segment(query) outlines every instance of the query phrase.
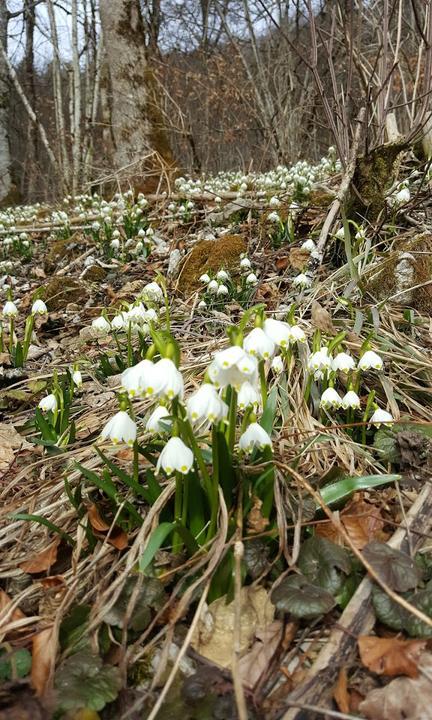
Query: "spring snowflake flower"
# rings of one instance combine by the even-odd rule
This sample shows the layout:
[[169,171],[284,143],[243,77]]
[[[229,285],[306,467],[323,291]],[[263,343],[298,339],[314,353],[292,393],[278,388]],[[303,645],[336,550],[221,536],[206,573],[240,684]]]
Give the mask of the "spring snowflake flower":
[[114,250],[118,250],[120,247],[120,240],[117,238],[113,238],[110,243],[111,248]]
[[82,375],[80,371],[79,370],[75,370],[72,374],[72,380],[73,382],[78,388],[82,386],[83,382]]
[[241,436],[239,440],[239,448],[247,453],[251,453],[256,448],[263,449],[266,447],[272,447],[272,442],[270,437],[268,434],[258,423],[255,422],[250,424],[245,432]]
[[342,399],[334,388],[328,387],[323,393],[320,400],[320,408],[337,408],[341,407],[342,403]]
[[245,337],[243,345],[245,350],[251,355],[259,357],[261,359],[268,359],[273,356],[275,349],[275,343],[265,332],[262,328],[255,328]]
[[291,327],[288,323],[270,318],[265,320],[264,325],[264,332],[273,342],[276,346],[284,348],[288,347],[290,340],[290,335]]
[[336,356],[331,362],[332,370],[337,371],[342,371],[346,373],[354,369],[356,365],[354,359],[349,354],[344,352],[339,352]]
[[296,276],[293,280],[293,285],[296,287],[306,288],[311,287],[312,283],[312,279],[307,275],[304,273],[300,273],[300,274]]
[[272,370],[277,374],[280,374],[284,369],[284,364],[282,358],[279,356],[275,356],[272,361],[271,366]]
[[33,304],[31,310],[32,315],[38,314],[41,315],[47,314],[48,312],[46,304],[40,299],[37,299]]
[[200,309],[206,309],[207,307],[206,301],[202,300],[198,303],[198,306],[196,306]]
[[159,473],[161,468],[169,475],[176,471],[185,475],[189,472],[193,465],[194,458],[193,453],[179,437],[171,437],[161,452],[156,467],[156,474]]
[[335,233],[335,237],[340,240],[343,240],[345,236],[344,226],[338,229],[339,230]]
[[242,348],[238,346],[233,346],[217,353],[208,369],[209,376],[213,383],[218,387],[225,387],[229,385],[239,388],[243,382],[248,381],[252,383],[256,382],[258,365],[256,358],[250,355]]
[[253,273],[249,273],[246,278],[246,283],[249,285],[255,285],[258,283],[258,279],[255,273],[251,272]]
[[251,268],[251,264],[250,260],[246,257],[245,257],[240,260],[240,268],[243,270],[247,270]]
[[255,407],[259,404],[260,398],[259,394],[256,388],[250,383],[246,381],[241,386],[238,395],[238,406],[240,410],[244,410],[250,407]]
[[331,369],[332,360],[328,353],[328,347],[324,347],[311,355],[308,360],[308,370],[315,372],[317,371],[322,372]]
[[303,250],[304,250],[308,252],[312,252],[316,250],[316,246],[315,242],[311,239],[309,238],[302,243],[301,248]]
[[217,280],[224,282],[228,280],[229,280],[229,274],[224,270],[219,270],[216,276]]
[[[171,400],[176,397],[183,398],[184,386],[183,377],[173,362],[167,358],[163,358],[154,365],[154,376],[156,380],[157,393],[159,396],[163,396]],[[147,394],[150,394],[147,389]]]
[[366,351],[359,360],[358,364],[358,368],[361,370],[366,371],[370,369],[381,370],[383,367],[383,360],[378,354],[373,351]]
[[99,318],[95,318],[92,322],[92,328],[97,331],[101,333],[107,333],[111,330],[110,323],[102,316],[97,317]]
[[289,339],[293,342],[305,342],[306,340],[306,336],[303,330],[297,325],[294,325],[290,327],[289,332]]
[[164,296],[163,291],[160,287],[156,282],[152,282],[145,285],[143,289],[143,293],[142,294],[144,299],[146,300],[163,304],[164,300]]
[[342,401],[342,407],[345,409],[360,409],[360,399],[358,395],[354,391],[350,390],[343,396]]
[[56,412],[58,405],[56,397],[54,394],[50,394],[40,400],[38,406],[41,410],[45,412],[49,411]]
[[170,416],[170,414],[168,410],[165,406],[159,405],[153,411],[147,421],[145,428],[147,432],[156,433],[162,434],[168,431],[160,421],[165,420],[165,425],[171,426],[171,422],[165,419]]
[[208,284],[207,288],[208,292],[213,293],[211,294],[217,293],[219,286],[217,281],[215,280],[211,280]]
[[130,417],[126,411],[119,411],[108,421],[102,430],[101,435],[102,439],[110,439],[115,444],[122,442],[132,445],[136,439],[137,429],[135,422]]
[[223,284],[220,284],[217,291],[217,295],[220,296],[225,296],[229,294],[229,291],[227,286]]
[[130,321],[129,314],[125,312],[121,312],[121,313],[117,315],[112,319],[111,324],[112,329],[117,330],[122,330],[126,328]]
[[273,222],[275,223],[280,222],[280,218],[279,214],[275,211],[271,212],[270,212],[267,218],[269,222]]
[[394,422],[393,416],[388,412],[382,409],[378,408],[374,412],[371,417],[369,423],[374,425],[378,427],[383,423],[389,423]]
[[18,314],[18,310],[14,302],[9,300],[4,305],[2,313],[4,317],[11,318],[16,317]]
[[155,366],[150,360],[144,359],[134,366],[123,371],[121,378],[121,389],[126,392],[131,399],[138,396],[151,395],[155,394],[159,389],[155,373]]
[[199,279],[200,282],[207,284],[210,282],[210,276],[206,273],[205,273],[201,275]]
[[205,422],[215,423],[225,419],[228,413],[228,406],[223,402],[214,386],[206,382],[187,400],[186,404],[188,417],[193,424]]

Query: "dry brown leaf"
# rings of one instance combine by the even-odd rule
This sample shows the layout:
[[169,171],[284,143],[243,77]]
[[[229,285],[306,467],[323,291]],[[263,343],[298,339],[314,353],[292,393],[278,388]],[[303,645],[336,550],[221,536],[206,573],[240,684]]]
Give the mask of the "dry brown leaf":
[[[351,501],[340,514],[340,519],[351,540],[356,547],[361,550],[372,540],[377,539],[384,539],[383,533],[384,521],[378,508],[364,501],[361,493],[355,495]],[[345,540],[334,524],[330,520],[317,525],[316,534],[340,545],[345,545]]]
[[261,510],[263,502],[258,498],[254,496],[252,507],[247,517],[247,523],[248,531],[252,534],[257,534],[261,533],[265,531],[269,523],[268,519],[263,517]]
[[56,626],[49,626],[38,633],[33,637],[32,656],[31,683],[38,697],[43,697],[51,689],[53,678],[58,642]]
[[29,574],[36,574],[47,570],[56,562],[59,543],[60,545],[60,539],[58,538],[46,548],[32,556],[30,560],[24,562],[19,565],[20,569]]
[[348,691],[347,672],[344,666],[339,672],[338,679],[335,687],[333,692],[333,696],[336,703],[340,712],[345,713],[349,713],[350,709],[350,697]]
[[[3,612],[12,602],[12,601],[8,594],[2,590],[0,590],[0,614],[3,614]],[[18,608],[16,608],[6,622],[9,623],[15,621],[20,620],[26,617],[24,613]],[[0,627],[1,630],[1,624]]]
[[126,533],[122,530],[118,528],[114,528],[111,534],[107,537],[107,542],[116,548],[116,549],[121,550],[125,549],[128,545],[128,537]]
[[322,306],[317,301],[313,301],[311,311],[311,317],[312,325],[317,328],[324,332],[332,335],[336,334],[337,330],[334,326],[330,313]]
[[289,263],[292,268],[298,270],[303,270],[308,263],[310,259],[310,253],[306,250],[296,247],[289,250]]
[[264,628],[259,630],[255,633],[255,639],[250,649],[245,655],[240,658],[238,665],[239,676],[244,686],[251,688],[257,683],[263,673],[268,667],[281,641],[283,633],[283,625],[281,621],[277,620]]
[[14,451],[20,449],[31,449],[33,446],[24,439],[15,429],[12,424],[0,423],[0,472],[4,472],[7,471],[14,459]]
[[370,720],[432,720],[432,683],[430,679],[432,672],[432,654],[423,654],[419,661],[419,667],[425,672],[416,678],[401,677],[391,681],[385,687],[371,690],[366,697],[359,705],[359,713]]
[[276,258],[275,265],[277,270],[279,271],[284,270],[288,267],[290,263],[289,258],[288,256],[283,256]]
[[93,503],[88,509],[88,515],[89,521],[93,529],[100,532],[104,532],[110,529],[110,524],[106,523],[102,518],[99,512],[98,507]]
[[371,671],[377,674],[390,676],[403,675],[407,675],[412,678],[417,677],[418,673],[418,663],[421,652],[426,648],[426,641],[422,640],[404,640],[397,637],[387,638],[381,638],[374,636],[359,636],[358,642],[360,657],[363,664]]
[[43,578],[39,581],[42,586],[47,589],[65,587],[66,582],[63,576],[59,575],[56,575]]

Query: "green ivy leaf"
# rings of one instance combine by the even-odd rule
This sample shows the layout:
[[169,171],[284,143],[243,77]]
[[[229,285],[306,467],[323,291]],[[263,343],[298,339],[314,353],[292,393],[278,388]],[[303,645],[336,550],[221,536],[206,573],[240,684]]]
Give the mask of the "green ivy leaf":
[[315,584],[333,594],[339,591],[344,581],[344,577],[339,571],[347,575],[351,572],[351,561],[348,552],[343,548],[324,538],[318,536],[314,536],[303,543],[300,553],[298,562],[298,566],[300,570],[312,584]]
[[327,613],[335,606],[336,602],[332,595],[322,588],[312,584],[304,576],[298,575],[290,575],[274,590],[271,596],[272,601],[278,610],[289,613],[295,617],[300,618],[314,618]]
[[379,453],[379,457],[382,462],[389,462],[395,464],[400,464],[400,454],[395,435],[392,431],[387,428],[377,430],[375,434],[374,439],[373,446]]
[[55,687],[57,692],[60,708],[64,711],[84,708],[98,712],[104,708],[106,704],[115,700],[122,686],[122,681],[118,668],[110,665],[103,665],[99,656],[93,655],[88,651],[82,651],[68,657],[62,664],[55,675]]
[[[426,638],[432,637],[432,628],[411,613],[407,613],[404,627],[411,637]],[[432,618],[432,591],[429,589],[424,589],[415,594],[410,600],[411,604],[424,613]]]
[[397,592],[405,592],[416,587],[421,578],[421,574],[414,561],[405,553],[390,547],[386,544],[374,540],[363,549],[363,555],[384,582]]
[[[145,629],[148,625],[152,617],[152,610],[159,610],[165,601],[166,595],[162,584],[157,578],[143,577],[142,586],[136,600],[133,615],[130,621],[130,628],[134,631],[139,632]],[[137,579],[132,577],[127,580],[123,589],[118,599],[112,608],[105,614],[104,621],[109,625],[119,627],[123,627],[123,622],[133,590],[134,591]]]
[[32,660],[31,653],[25,648],[18,649],[9,653],[4,648],[0,648],[0,681],[7,681],[16,678],[23,678],[29,674],[31,668]]
[[257,538],[246,542],[244,548],[244,560],[247,571],[251,578],[255,580],[257,578],[269,568],[269,553],[270,549],[268,543],[263,539]]
[[405,625],[406,611],[386,594],[380,587],[375,585],[372,592],[372,603],[377,619],[389,628],[399,631],[404,629]]

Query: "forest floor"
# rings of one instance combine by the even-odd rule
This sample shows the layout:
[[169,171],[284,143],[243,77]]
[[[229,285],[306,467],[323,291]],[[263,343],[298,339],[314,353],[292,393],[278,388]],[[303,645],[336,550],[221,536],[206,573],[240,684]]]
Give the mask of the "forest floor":
[[[353,718],[425,720],[432,717],[432,596],[431,383],[432,233],[430,178],[408,158],[400,173],[406,183],[390,189],[387,208],[378,221],[337,224],[327,241],[324,263],[315,262],[319,234],[340,181],[340,170],[330,157],[313,168],[305,163],[259,175],[233,173],[197,181],[180,179],[170,195],[69,198],[56,208],[43,205],[0,210],[2,329],[0,356],[0,719],[67,718],[77,720],[132,718],[234,719]],[[212,384],[210,395],[197,394],[204,380]],[[145,359],[143,374],[127,372]]]

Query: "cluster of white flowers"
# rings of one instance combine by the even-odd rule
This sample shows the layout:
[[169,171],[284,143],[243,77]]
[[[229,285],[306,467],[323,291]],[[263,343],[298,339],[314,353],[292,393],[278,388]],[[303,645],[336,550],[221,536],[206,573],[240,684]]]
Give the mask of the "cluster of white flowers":
[[251,262],[246,255],[242,255],[240,259],[239,268],[239,275],[234,278],[225,270],[221,269],[214,275],[209,271],[202,274],[199,279],[204,287],[204,296],[199,302],[198,307],[202,309],[206,308],[215,299],[238,299],[243,290],[252,289],[258,282],[258,278],[255,272],[253,272]]
[[99,316],[92,321],[92,327],[98,334],[105,335],[111,332],[119,333],[131,330],[132,334],[140,333],[144,335],[149,334],[151,324],[157,324],[159,317],[157,309],[154,309],[164,302],[164,296],[163,291],[157,282],[151,282],[144,286],[141,296],[142,300],[139,300],[129,305],[127,309],[123,310],[115,315],[110,322],[104,315]]

